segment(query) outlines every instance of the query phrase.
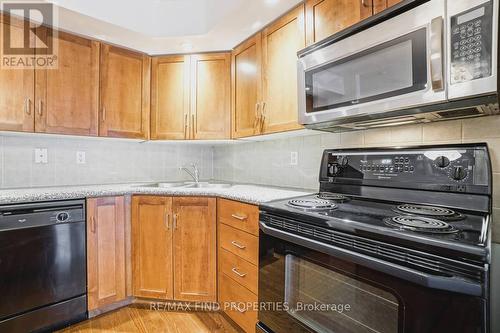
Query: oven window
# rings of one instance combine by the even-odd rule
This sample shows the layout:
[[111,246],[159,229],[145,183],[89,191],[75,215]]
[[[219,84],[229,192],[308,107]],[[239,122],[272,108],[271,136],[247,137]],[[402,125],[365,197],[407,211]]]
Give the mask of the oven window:
[[355,333],[360,332],[398,332],[398,316],[399,306],[398,301],[391,293],[341,274],[291,254],[287,254],[285,258],[285,301],[288,306],[287,313],[315,332]]
[[417,31],[377,46],[336,62],[330,63],[310,71],[306,73],[307,112],[317,112],[386,98],[425,89],[427,82],[426,28]]

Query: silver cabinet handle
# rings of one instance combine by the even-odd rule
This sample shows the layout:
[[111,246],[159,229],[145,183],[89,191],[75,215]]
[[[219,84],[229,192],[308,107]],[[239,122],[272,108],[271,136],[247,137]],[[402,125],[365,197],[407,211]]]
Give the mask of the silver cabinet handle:
[[170,228],[170,215],[169,213],[165,213],[165,218],[164,216],[165,222],[164,220],[165,224],[165,225],[168,231]]
[[40,99],[38,103],[38,115],[41,117],[43,113],[43,103],[41,99]]
[[239,276],[240,277],[244,277],[248,274],[244,273],[240,273],[237,269],[238,268],[232,268],[232,272]]
[[94,216],[91,216],[90,219],[90,228],[92,233],[95,233],[96,229],[96,225]]
[[25,98],[24,105],[24,111],[27,115],[31,115],[31,102],[30,98]]
[[434,91],[443,90],[444,88],[443,58],[443,17],[436,17],[431,21],[430,38],[430,67],[432,88]]
[[232,214],[231,217],[232,217],[238,220],[243,221],[247,220],[247,216],[245,215]]
[[192,120],[192,125],[191,123],[192,129],[192,138],[190,139],[195,139],[196,128],[195,127],[195,116],[194,114],[191,116]]
[[370,7],[372,6],[368,5],[366,0],[362,0],[362,2],[361,0],[362,6],[366,7]]
[[177,214],[173,214],[173,229],[176,230],[177,230]]
[[187,112],[184,116],[184,139],[187,139],[188,131],[188,116]]
[[261,117],[260,131],[261,133],[264,129],[266,117],[266,108],[267,104],[266,102],[262,102]]
[[104,122],[106,119],[106,109],[104,106],[102,109],[102,121]]
[[260,102],[256,102],[255,105],[255,113],[254,126],[253,124],[254,131],[256,131],[259,123],[260,118],[259,113],[260,106]]
[[236,247],[240,249],[244,249],[247,247],[245,246],[240,244],[235,241],[232,241],[231,244]]

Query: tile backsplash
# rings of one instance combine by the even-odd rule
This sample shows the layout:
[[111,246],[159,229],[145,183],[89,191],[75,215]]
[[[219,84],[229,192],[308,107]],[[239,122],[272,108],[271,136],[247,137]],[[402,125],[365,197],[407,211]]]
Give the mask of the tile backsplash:
[[[200,169],[201,178],[206,179],[212,178],[212,172],[213,150],[211,146],[197,145],[191,145],[183,143],[163,143],[131,141],[105,138],[87,138],[25,134],[4,134],[0,135],[0,165],[1,177],[0,188],[5,189],[9,188],[89,184],[107,184],[125,182],[142,182],[172,180],[190,180],[189,176],[185,172],[178,170],[181,166],[192,163],[197,163]],[[35,152],[36,148],[47,148],[48,159],[46,164],[35,164]],[[77,164],[77,151],[85,152],[85,164]]]

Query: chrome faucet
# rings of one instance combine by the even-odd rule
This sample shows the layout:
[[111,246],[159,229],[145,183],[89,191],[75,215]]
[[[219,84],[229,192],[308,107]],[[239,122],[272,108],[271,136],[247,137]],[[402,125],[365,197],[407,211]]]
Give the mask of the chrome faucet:
[[182,170],[189,174],[193,179],[196,183],[199,183],[199,170],[196,164],[195,163],[191,163],[193,164],[190,164],[193,169],[193,171],[192,171],[187,167],[185,166],[180,168],[180,170]]

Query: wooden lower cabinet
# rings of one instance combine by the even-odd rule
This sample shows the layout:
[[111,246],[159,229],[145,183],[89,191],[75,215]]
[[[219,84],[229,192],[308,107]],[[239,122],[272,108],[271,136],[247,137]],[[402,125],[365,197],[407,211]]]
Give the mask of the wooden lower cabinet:
[[246,332],[255,332],[255,326],[257,322],[257,309],[237,307],[242,304],[255,304],[258,300],[258,233],[259,211],[258,206],[246,204],[226,199],[217,199],[218,233],[219,239],[218,252],[219,302],[223,311]]
[[88,291],[88,307],[89,311],[95,310],[102,307],[125,300],[126,296],[125,244],[125,218],[124,197],[106,197],[102,198],[87,199],[87,259]]
[[216,199],[205,197],[173,197],[173,210],[174,230],[173,234],[174,252],[174,299],[181,301],[199,301],[216,302],[216,253],[217,249],[216,242]]
[[134,196],[132,200],[132,267],[133,285],[132,289],[133,295],[139,297],[163,299],[173,299],[173,260],[172,235],[171,216],[172,198],[167,197],[147,196]]
[[137,297],[184,301],[201,301],[216,302],[216,202],[214,198],[200,197],[173,197],[147,196],[134,196],[132,200],[132,244],[133,278],[133,295]]

